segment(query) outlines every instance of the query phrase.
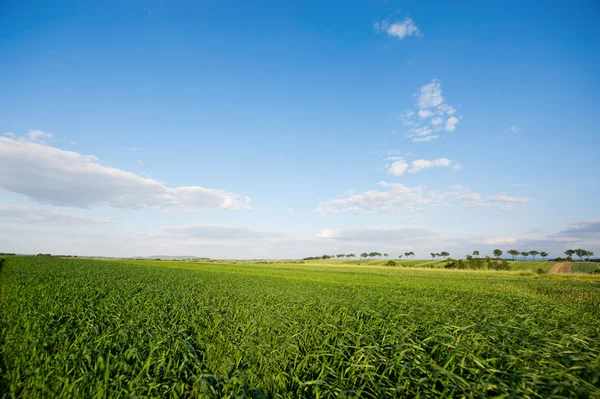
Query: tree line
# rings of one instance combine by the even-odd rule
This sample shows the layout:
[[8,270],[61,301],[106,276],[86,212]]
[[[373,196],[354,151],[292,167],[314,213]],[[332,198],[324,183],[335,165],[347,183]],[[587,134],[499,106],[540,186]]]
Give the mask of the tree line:
[[[512,256],[514,262],[519,255],[523,256],[524,261],[528,256],[532,256],[534,261],[535,261],[536,256],[540,255],[544,261],[548,256],[548,252],[534,250],[528,251],[521,251],[513,249],[507,251],[508,254]],[[494,249],[493,254],[496,259],[500,259],[504,252],[499,249]],[[470,257],[477,257],[481,254],[478,250],[474,250],[472,255],[467,255],[467,259]]]
[[584,257],[585,258],[589,261],[592,256],[594,256],[594,252],[578,248],[580,249],[569,249],[564,252],[567,257],[567,259],[572,260],[572,255],[577,255],[582,261]]
[[[505,252],[513,257],[511,258],[515,262],[520,255],[525,262],[530,255],[535,261],[538,254],[544,262],[549,255],[546,251],[533,250],[527,251],[523,251],[512,249]],[[588,262],[593,255],[594,257],[594,252],[578,248],[580,249],[569,249],[564,252],[567,256],[567,260],[571,261],[574,254],[582,260],[587,258]],[[339,259],[344,258],[349,259],[358,257],[352,253],[349,254],[326,255],[303,258],[303,260]],[[364,252],[359,255],[360,259],[370,259],[383,257],[387,259],[390,254],[377,252]],[[446,251],[438,253],[430,253],[433,260],[440,259],[449,259],[450,253]],[[493,255],[496,259],[500,259],[504,253],[501,249],[493,249]],[[411,251],[398,256],[399,259],[405,258],[406,259],[415,257],[415,253]],[[479,258],[480,254],[480,250],[475,250],[472,254],[466,255],[466,259]],[[557,258],[558,261],[563,258]]]
[[[507,251],[508,254],[512,256],[514,262],[519,255],[522,256],[524,261],[526,261],[528,256],[532,256],[533,260],[535,261],[537,255],[541,256],[543,261],[545,261],[549,254],[544,251],[533,250],[527,251],[521,251],[514,249],[512,249]],[[589,261],[592,256],[594,256],[594,252],[583,249],[570,249],[565,251],[568,260],[572,260],[572,255],[577,255],[582,261],[585,257]],[[499,249],[494,249],[493,254],[496,259],[499,259],[503,255],[503,251]],[[475,250],[472,255],[467,255],[467,259],[470,257],[478,257],[481,253],[477,250]]]

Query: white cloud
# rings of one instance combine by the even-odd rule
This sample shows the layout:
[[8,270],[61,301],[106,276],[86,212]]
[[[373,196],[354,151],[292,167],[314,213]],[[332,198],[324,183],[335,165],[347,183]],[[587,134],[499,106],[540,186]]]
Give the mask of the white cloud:
[[407,132],[407,137],[412,139],[413,142],[431,141],[432,140],[438,138],[438,136],[432,133],[434,133],[432,128],[428,126],[424,126],[422,127],[409,129],[408,134]]
[[446,121],[445,130],[448,132],[453,132],[458,124],[459,122],[458,118],[457,118],[453,116]]
[[409,173],[417,173],[425,169],[436,167],[448,167],[452,166],[455,162],[447,158],[440,158],[435,160],[431,161],[423,159],[420,159],[412,161],[412,167],[409,171]]
[[398,119],[402,121],[405,126],[409,127],[406,136],[414,142],[429,142],[438,138],[440,131],[453,132],[459,123],[459,118],[453,116],[456,112],[455,108],[446,103],[443,94],[440,80],[433,79],[430,83],[426,84],[420,88],[420,92],[414,95],[418,97],[415,109],[409,109],[400,114]]
[[0,205],[0,220],[3,224],[9,222],[24,224],[66,224],[71,225],[75,224],[79,225],[84,224],[106,224],[113,223],[113,221],[104,219],[86,217],[70,213],[56,212],[43,208],[27,206],[5,205]]
[[374,213],[379,212],[384,213],[399,212],[412,213],[434,208],[439,204],[440,200],[434,193],[427,193],[425,186],[420,185],[413,187],[409,187],[402,184],[397,184],[384,182],[380,182],[379,185],[389,190],[384,191],[370,190],[360,194],[356,194],[340,199],[336,199],[320,203],[315,211],[317,214],[325,214],[341,212],[354,213]]
[[433,79],[431,82],[425,85],[420,88],[420,94],[419,99],[417,105],[422,109],[432,108],[441,105],[444,101],[442,94],[441,83],[437,79]]
[[16,137],[16,134],[12,132],[7,132],[3,135],[10,138],[12,138]]
[[406,18],[400,22],[395,22],[391,24],[386,21],[378,22],[374,23],[374,28],[376,32],[380,32],[385,31],[389,35],[397,38],[401,40],[406,37],[413,36],[420,36],[421,34],[419,29],[411,18]]
[[443,103],[437,107],[438,114],[444,114],[453,115],[456,111],[453,107],[445,103]]
[[425,109],[422,109],[418,111],[418,116],[423,119],[430,117],[434,115],[433,111]]
[[428,135],[430,136],[421,137],[417,137],[412,139],[413,142],[429,142],[438,138],[440,136],[436,135]]
[[394,162],[393,162],[389,168],[388,172],[393,175],[395,176],[399,176],[403,174],[408,168],[408,164],[402,159]]
[[29,130],[27,134],[27,138],[32,141],[37,142],[44,142],[45,139],[49,139],[54,137],[52,133],[46,133],[40,130]]
[[431,239],[437,236],[437,232],[433,230],[422,227],[359,227],[355,228],[349,228],[334,230],[322,230],[318,233],[318,237],[322,239],[345,241],[364,243],[393,244],[397,244],[402,241],[420,239]]
[[[346,213],[406,213],[410,214],[434,209],[440,206],[448,206],[456,203],[467,208],[492,208],[505,212],[512,211],[515,206],[527,204],[533,200],[530,198],[509,196],[505,194],[496,194],[485,196],[473,191],[469,188],[458,185],[450,186],[450,191],[442,192],[427,189],[424,185],[410,187],[397,183],[380,182],[379,185],[386,190],[370,190],[360,194],[356,194],[343,198],[320,202],[315,210],[315,214]],[[425,164],[420,163],[416,165],[424,166]]]
[[471,190],[470,188],[459,185],[450,186],[452,191],[446,194],[448,198],[462,200],[462,207],[473,208],[496,208],[504,212],[512,211],[515,205],[524,205],[533,201],[533,199],[528,197],[517,197],[504,194],[494,194],[483,197],[478,193]]
[[167,210],[193,210],[199,208],[250,209],[249,198],[242,199],[236,194],[219,190],[197,186],[188,186],[171,188],[152,178],[145,178],[130,172],[102,165],[96,157],[63,150],[39,143],[0,137],[0,188],[10,192],[17,193],[40,202],[55,205],[85,208],[93,206],[107,206],[124,209],[136,209],[150,207],[157,207]]
[[518,133],[522,130],[520,128],[514,125],[511,125],[509,128],[510,131],[514,133]]

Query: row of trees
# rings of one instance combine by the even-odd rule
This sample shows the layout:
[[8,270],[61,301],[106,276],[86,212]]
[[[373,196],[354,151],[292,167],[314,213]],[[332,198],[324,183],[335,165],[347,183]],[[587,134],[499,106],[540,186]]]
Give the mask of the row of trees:
[[[523,251],[512,249],[505,252],[513,257],[513,261],[517,259],[518,256],[522,256],[523,260],[527,260],[527,257],[532,256],[533,260],[535,261],[538,254],[545,261],[548,256],[547,252],[535,250]],[[594,255],[594,252],[583,249],[570,249],[565,251],[565,254],[570,261],[574,255],[578,256],[581,260],[585,258],[588,260]],[[304,258],[304,260],[326,259],[339,258],[337,259],[345,258],[347,259],[356,258],[355,254],[352,253],[348,254],[326,255]],[[360,254],[360,259],[375,258],[379,258],[383,257],[388,258],[390,254],[377,252],[364,252]],[[439,253],[430,253],[433,260],[438,259],[448,259],[451,253],[444,251]],[[413,258],[416,254],[412,251],[399,255],[398,259],[407,258]],[[493,254],[496,259],[500,259],[504,253],[501,249],[494,249]],[[468,259],[479,258],[480,254],[480,250],[475,250],[472,254],[465,257]]]
[[430,253],[431,257],[435,260],[437,258],[447,258],[451,255],[449,254],[451,253],[444,251],[440,253]]
[[[511,249],[506,252],[513,257],[513,262],[520,254],[525,261],[527,257],[531,255],[535,261],[536,256],[540,255],[544,261],[548,256],[548,252],[534,250],[528,251],[522,251]],[[494,257],[498,259],[503,255],[503,251],[499,249],[494,249],[493,252]],[[473,253],[474,257],[479,255],[479,251],[474,251]]]
[[[527,260],[527,256],[531,256],[535,262],[536,256],[540,255],[544,261],[545,261],[548,256],[548,252],[534,250],[528,251],[521,251],[513,249],[507,251],[508,254],[512,256],[514,261],[520,254],[523,258],[523,260]],[[570,249],[564,252],[570,260],[573,255],[577,255],[581,261],[584,257],[588,260],[595,254],[591,251],[588,251],[583,249]],[[503,251],[499,249],[494,249],[493,252],[494,257],[498,259],[503,255]],[[474,250],[472,255],[467,255],[467,258],[472,257],[479,257],[480,253],[478,250]]]
[[564,252],[570,260],[571,259],[573,255],[577,255],[580,259],[581,261],[584,257],[585,258],[589,261],[592,256],[594,256],[594,252],[583,249],[578,249],[572,250],[574,249],[569,249]]
[[[337,258],[339,259],[343,258],[347,259],[356,258],[358,255],[351,253],[349,254],[325,255],[313,257],[307,257],[302,260],[308,260],[333,259]],[[379,258],[383,257],[387,259],[390,255],[386,253],[374,252],[366,253],[368,252],[364,252],[359,255],[361,259],[374,258]],[[410,257],[412,258],[415,254],[414,252],[407,252],[402,255],[398,255],[400,260],[404,255],[406,258]]]

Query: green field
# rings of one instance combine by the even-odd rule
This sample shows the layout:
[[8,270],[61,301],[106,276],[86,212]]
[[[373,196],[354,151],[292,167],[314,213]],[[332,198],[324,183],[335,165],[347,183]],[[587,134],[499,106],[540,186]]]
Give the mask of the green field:
[[28,398],[185,397],[428,397],[600,397],[600,279],[593,275],[552,276],[522,275],[515,272],[468,271],[410,268],[365,267],[353,265],[216,263],[94,260],[10,257],[1,268],[0,392],[3,396]]
[[[331,266],[338,265],[371,266],[385,266],[388,260],[378,259],[380,260],[343,260],[334,259],[330,260],[316,260],[306,261],[307,264]],[[536,272],[540,269],[547,273],[557,262],[551,261],[509,261],[512,271],[525,271]],[[443,268],[449,262],[446,260],[398,260],[390,259],[397,263],[397,267],[435,268]],[[484,270],[487,269],[487,263],[484,263]],[[582,270],[592,269],[588,267],[585,268],[580,269]]]
[[509,261],[512,270],[519,271],[532,271],[534,272],[540,269],[547,273],[557,262],[549,261]]
[[425,267],[429,268],[438,267],[443,267],[448,261],[430,260],[408,260],[386,259],[381,259],[373,260],[369,259],[361,260],[345,260],[333,259],[331,260],[317,260],[305,261],[305,263],[315,265],[335,266],[336,265],[369,266],[385,266],[390,260],[395,262],[399,267]]
[[572,272],[575,273],[592,273],[598,270],[600,270],[600,266],[596,263],[592,262],[575,262],[572,268]]

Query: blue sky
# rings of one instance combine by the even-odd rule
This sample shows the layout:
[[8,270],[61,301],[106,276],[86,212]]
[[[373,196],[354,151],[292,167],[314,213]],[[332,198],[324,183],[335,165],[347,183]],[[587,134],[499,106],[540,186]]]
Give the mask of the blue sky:
[[296,257],[339,252],[385,251],[394,254],[414,250],[419,258],[444,250],[460,256],[475,249],[491,253],[492,249],[546,250],[555,256],[571,246],[600,251],[598,160],[599,49],[597,21],[600,9],[594,2],[486,2],[381,1],[323,2],[310,1],[210,2],[136,0],[95,2],[2,2],[0,15],[0,251],[70,253],[84,255],[195,255],[227,258]]

